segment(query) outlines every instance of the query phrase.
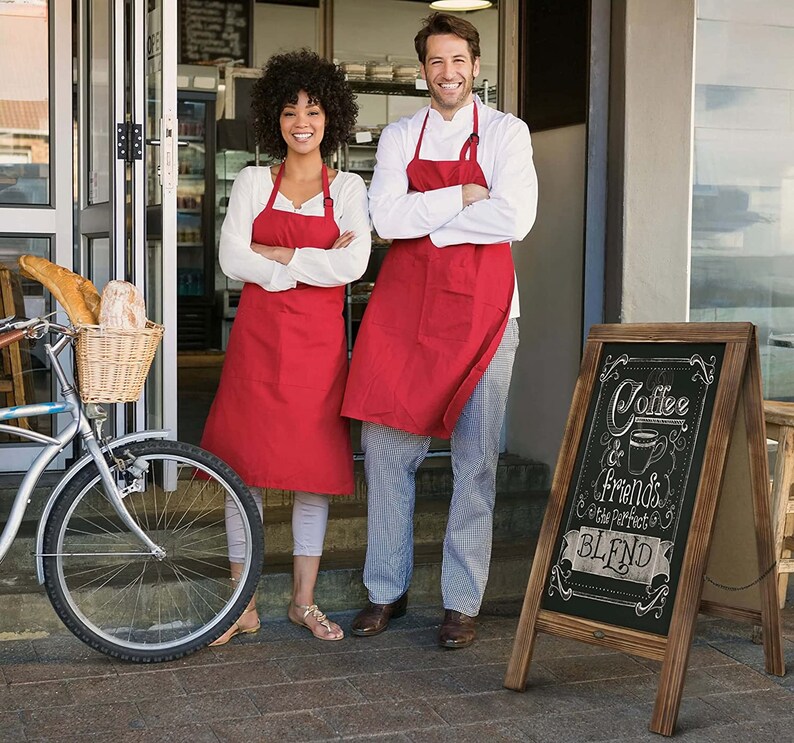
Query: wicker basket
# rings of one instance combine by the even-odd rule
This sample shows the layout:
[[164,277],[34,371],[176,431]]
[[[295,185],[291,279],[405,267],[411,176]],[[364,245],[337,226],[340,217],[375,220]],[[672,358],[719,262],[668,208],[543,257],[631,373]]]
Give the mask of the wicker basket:
[[111,403],[136,401],[139,397],[153,359],[164,330],[163,326],[148,321],[144,329],[107,328],[93,325],[79,326],[76,347],[76,354],[80,396],[84,403]]

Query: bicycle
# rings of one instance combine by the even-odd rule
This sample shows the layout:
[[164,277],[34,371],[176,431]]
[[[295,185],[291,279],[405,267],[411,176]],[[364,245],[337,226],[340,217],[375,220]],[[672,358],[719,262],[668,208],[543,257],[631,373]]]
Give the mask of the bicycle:
[[[43,583],[53,608],[69,630],[87,645],[112,657],[137,662],[157,662],[180,658],[216,640],[238,619],[254,593],[260,577],[264,547],[262,523],[254,500],[241,478],[219,458],[191,444],[167,439],[168,430],[149,430],[114,438],[101,433],[108,414],[100,405],[82,403],[76,384],[68,378],[57,356],[76,340],[78,330],[42,318],[26,319],[12,317],[0,320],[0,349],[22,339],[38,340],[49,334],[59,337],[44,347],[62,395],[59,401],[0,408],[0,432],[22,437],[43,446],[21,482],[0,537],[0,564],[9,552],[40,476],[55,457],[79,436],[86,453],[67,469],[49,494],[37,529],[35,558],[39,584]],[[236,512],[241,516],[245,556],[240,577],[233,581],[229,576],[226,518]],[[55,436],[4,423],[12,419],[69,413],[72,420]]]

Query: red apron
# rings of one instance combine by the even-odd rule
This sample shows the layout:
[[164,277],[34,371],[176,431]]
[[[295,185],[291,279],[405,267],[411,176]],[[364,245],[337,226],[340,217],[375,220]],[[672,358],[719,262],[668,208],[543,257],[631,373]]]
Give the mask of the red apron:
[[[347,373],[347,355],[343,317],[344,287],[322,288],[299,283],[294,289],[271,293],[255,284],[245,283],[226,353],[219,389],[207,420],[201,445],[228,463],[248,485],[338,495],[352,494],[354,488],[352,454],[348,421],[339,415]],[[327,168],[323,165],[324,216],[308,216],[272,208],[284,169],[282,164],[267,205],[253,222],[252,239],[256,243],[297,248],[308,245],[329,249],[340,233],[333,215],[333,202],[329,193]]]
[[[342,411],[343,415],[422,435],[449,438],[462,410],[495,353],[507,324],[514,286],[514,271],[509,242],[489,245],[460,244],[439,249],[426,237],[393,241],[378,276],[356,341]],[[420,192],[469,183],[488,186],[477,160],[478,112],[474,103],[473,132],[467,139],[457,161],[420,160],[420,150],[428,116],[424,121],[413,159],[406,168],[410,190]]]

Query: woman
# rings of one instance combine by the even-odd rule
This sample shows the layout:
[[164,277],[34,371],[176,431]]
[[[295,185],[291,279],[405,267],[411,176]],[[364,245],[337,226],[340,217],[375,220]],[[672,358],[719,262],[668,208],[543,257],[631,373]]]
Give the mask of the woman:
[[[329,170],[322,160],[347,140],[359,109],[343,75],[333,64],[306,50],[272,56],[252,90],[252,114],[261,149],[282,163],[273,167],[246,167],[235,179],[221,233],[219,256],[222,269],[231,278],[245,282],[226,355],[220,385],[205,427],[202,445],[230,464],[250,487],[295,490],[293,513],[293,590],[288,619],[309,629],[320,640],[341,640],[344,632],[315,605],[314,594],[328,515],[328,495],[350,495],[354,488],[349,423],[339,415],[348,368],[343,317],[344,285],[359,278],[366,269],[371,246],[366,187],[360,176]],[[237,634],[258,631],[260,624],[253,599],[237,623],[214,644],[224,644]],[[232,581],[240,574],[243,557],[234,535],[241,525],[227,517]]]

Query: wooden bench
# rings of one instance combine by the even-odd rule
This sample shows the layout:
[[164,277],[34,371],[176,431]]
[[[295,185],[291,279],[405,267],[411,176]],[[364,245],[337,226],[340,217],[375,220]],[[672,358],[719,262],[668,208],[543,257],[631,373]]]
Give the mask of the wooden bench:
[[778,560],[778,590],[781,609],[785,605],[789,574],[794,572],[794,560],[791,555],[794,551],[794,496],[791,489],[794,484],[794,403],[771,401],[764,401],[764,408],[767,438],[778,441],[778,448],[773,477],[771,503],[776,555]]

